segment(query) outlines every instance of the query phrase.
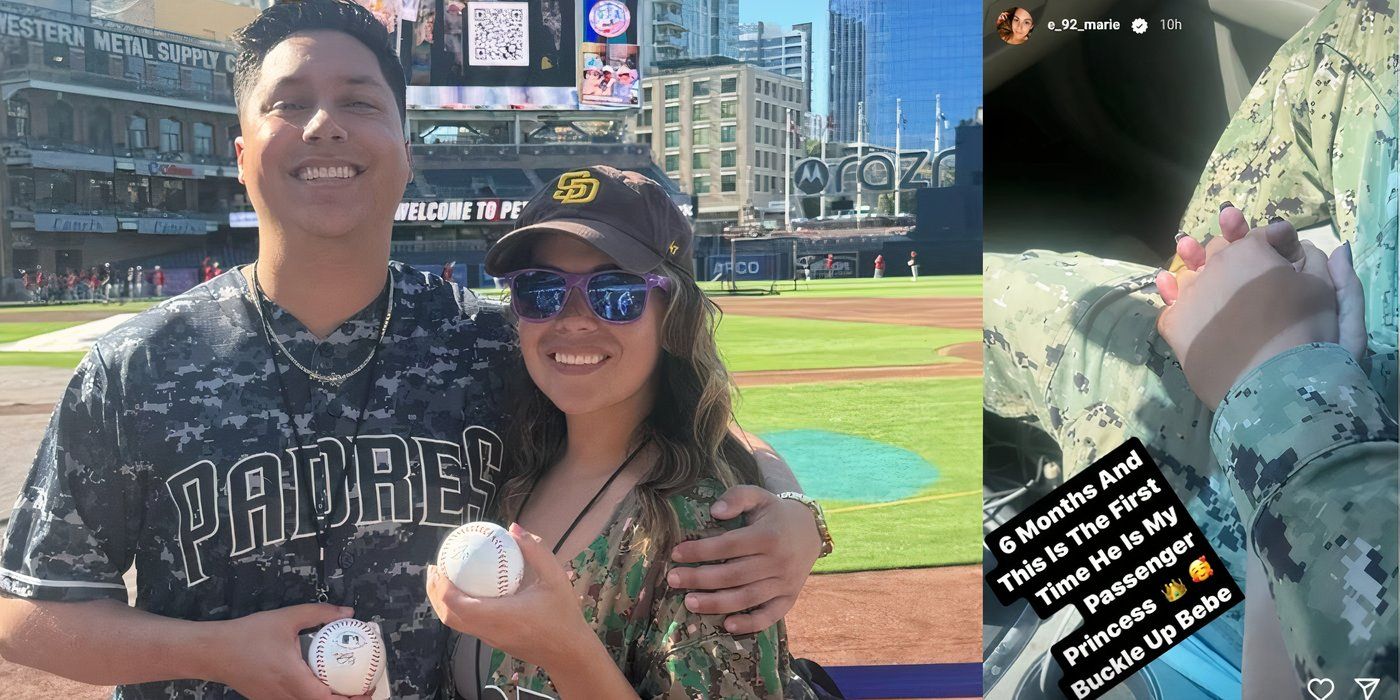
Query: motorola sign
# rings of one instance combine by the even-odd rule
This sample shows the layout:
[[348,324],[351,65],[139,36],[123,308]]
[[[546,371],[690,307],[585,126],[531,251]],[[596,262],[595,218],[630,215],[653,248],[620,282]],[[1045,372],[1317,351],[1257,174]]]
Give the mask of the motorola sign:
[[794,183],[797,189],[804,194],[811,195],[819,194],[826,189],[830,176],[830,170],[826,163],[817,158],[807,158],[797,163],[794,172]]
[[920,174],[919,170],[929,160],[930,152],[926,150],[907,150],[900,153],[898,167],[893,152],[881,151],[871,151],[859,158],[854,155],[844,157],[833,167],[819,158],[808,158],[796,163],[792,177],[794,186],[802,195],[839,195],[845,192],[846,178],[859,179],[861,186],[870,191],[892,191],[896,189],[912,189],[932,186],[930,182]]

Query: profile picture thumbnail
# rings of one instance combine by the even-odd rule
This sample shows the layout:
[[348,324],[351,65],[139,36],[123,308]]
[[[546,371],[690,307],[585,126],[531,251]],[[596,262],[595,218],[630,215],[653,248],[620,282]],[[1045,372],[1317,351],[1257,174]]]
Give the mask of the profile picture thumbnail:
[[1018,45],[1026,43],[1034,27],[1034,20],[1032,15],[1027,9],[1019,7],[1011,7],[999,14],[996,24],[998,34],[1005,43],[1013,45]]

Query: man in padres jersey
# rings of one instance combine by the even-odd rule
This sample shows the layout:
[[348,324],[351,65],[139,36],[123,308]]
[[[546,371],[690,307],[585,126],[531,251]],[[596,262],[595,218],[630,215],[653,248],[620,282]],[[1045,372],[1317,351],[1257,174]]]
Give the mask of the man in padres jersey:
[[[447,633],[425,599],[423,574],[443,534],[477,517],[501,483],[501,372],[513,341],[498,310],[477,308],[439,278],[388,261],[393,213],[409,179],[403,75],[385,30],[363,7],[335,0],[277,4],[240,32],[235,87],[242,130],[237,149],[240,174],[260,218],[259,260],[152,308],[99,339],[79,367],[59,404],[11,519],[0,563],[0,649],[6,659],[88,683],[117,686],[121,698],[332,698],[303,661],[297,633],[346,615],[379,623],[384,630],[391,692],[395,698],[436,698]],[[823,545],[808,507],[751,487],[726,494],[724,519],[746,513],[749,524],[722,539],[689,541],[675,557],[690,562],[745,558],[747,567],[687,569],[682,585],[716,591],[697,595],[697,612],[732,614],[733,631],[762,629],[786,613]],[[792,478],[775,455],[760,453],[770,483],[785,491]],[[136,606],[128,606],[123,575],[136,565]]]

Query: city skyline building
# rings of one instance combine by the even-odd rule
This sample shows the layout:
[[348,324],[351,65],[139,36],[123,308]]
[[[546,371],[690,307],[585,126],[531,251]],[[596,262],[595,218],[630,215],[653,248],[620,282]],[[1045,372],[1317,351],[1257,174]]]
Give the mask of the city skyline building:
[[[751,223],[766,215],[782,220],[786,166],[787,115],[791,112],[796,136],[804,121],[802,81],[731,59],[709,58],[669,68],[643,78],[643,98],[635,129],[636,141],[650,146],[653,159],[670,178],[696,197],[695,221],[697,233],[716,234],[727,224]],[[794,161],[803,155],[795,139],[789,154]]]
[[658,62],[714,56],[738,57],[737,43],[739,18],[739,0],[642,0],[650,3],[651,41],[645,42],[644,61],[647,67],[653,67]]
[[[830,0],[830,89],[828,111],[832,118],[833,140],[852,142],[859,140],[857,112],[863,101],[865,114],[864,142],[893,147],[896,128],[896,99],[902,100],[903,123],[900,138],[903,149],[934,149],[936,135],[942,130],[942,149],[952,145],[950,128],[974,117],[981,100],[982,52],[979,33],[980,9],[977,5],[896,3],[883,0]],[[944,122],[939,129],[938,102]]]
[[813,83],[813,59],[812,38],[813,24],[809,22],[793,25],[785,30],[779,23],[761,22],[739,24],[739,36],[737,46],[739,60],[791,77],[801,80],[805,87],[804,107],[810,109]]

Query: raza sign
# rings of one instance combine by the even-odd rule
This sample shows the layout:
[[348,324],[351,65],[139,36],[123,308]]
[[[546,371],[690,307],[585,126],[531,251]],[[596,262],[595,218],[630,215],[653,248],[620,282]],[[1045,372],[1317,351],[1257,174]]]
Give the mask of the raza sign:
[[931,186],[930,182],[922,177],[919,171],[930,158],[930,150],[906,150],[899,153],[900,168],[896,168],[894,152],[878,151],[867,153],[862,157],[851,155],[836,161],[834,166],[819,158],[807,158],[796,163],[793,170],[793,187],[805,195],[832,194],[843,194],[843,184],[848,170],[855,168],[854,177],[858,178],[863,188],[872,191],[892,191],[896,189],[912,189]]

